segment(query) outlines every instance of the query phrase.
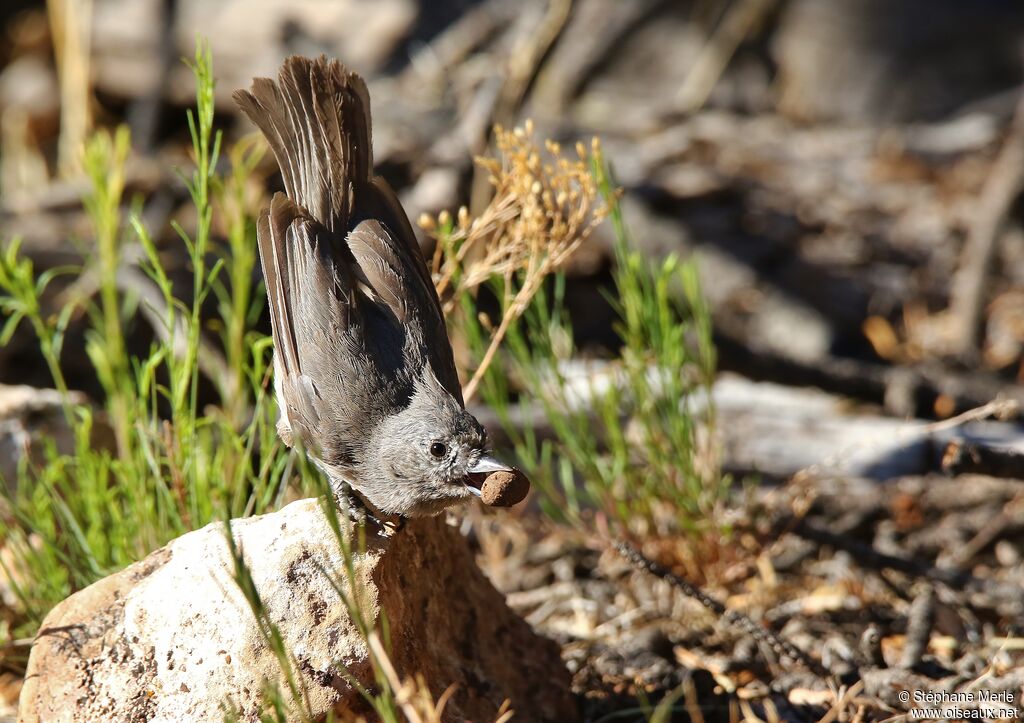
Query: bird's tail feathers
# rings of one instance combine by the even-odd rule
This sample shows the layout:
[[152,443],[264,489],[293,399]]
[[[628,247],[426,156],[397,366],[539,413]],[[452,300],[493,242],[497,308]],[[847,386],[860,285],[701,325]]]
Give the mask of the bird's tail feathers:
[[283,177],[287,195],[309,215],[331,230],[345,230],[352,215],[357,189],[370,181],[373,169],[369,96],[365,83],[360,76],[350,72],[339,62],[322,56],[316,59],[292,56],[283,63],[276,82],[266,78],[255,79],[250,90],[237,90],[233,97],[241,109],[260,129],[266,137],[278,161]]

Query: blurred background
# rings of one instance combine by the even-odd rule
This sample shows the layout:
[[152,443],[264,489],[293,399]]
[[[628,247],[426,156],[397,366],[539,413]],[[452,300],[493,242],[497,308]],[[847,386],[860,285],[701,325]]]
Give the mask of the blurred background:
[[[125,201],[151,232],[179,298],[190,298],[191,262],[172,221],[191,234],[198,216],[180,169],[192,169],[187,111],[196,101],[190,59],[198,36],[209,41],[214,64],[216,119],[226,148],[254,132],[229,99],[255,76],[273,76],[287,54],[336,56],[366,78],[372,96],[376,169],[396,188],[411,219],[465,206],[475,218],[487,206],[492,188],[474,156],[493,154],[494,128],[534,120],[537,136],[572,146],[598,136],[621,191],[621,207],[635,248],[654,262],[676,254],[694,260],[709,310],[719,375],[710,392],[718,410],[719,472],[757,482],[692,513],[714,521],[709,528],[621,523],[645,551],[831,664],[880,669],[900,656],[916,600],[933,610],[907,667],[937,680],[955,670],[962,681],[993,669],[1021,691],[1024,560],[1024,430],[1014,421],[962,424],[1024,401],[1024,3],[1013,0],[295,0],[4,0],[0,10],[0,247],[17,238],[38,272],[88,260],[98,235],[83,204],[93,185],[83,171],[82,146],[95,130],[127,124],[132,140],[124,175]],[[483,566],[517,611],[560,644],[588,720],[637,710],[703,671],[698,687],[710,696],[784,678],[790,671],[742,631],[728,630],[666,586],[637,576],[590,535],[604,520],[631,516],[620,486],[608,486],[607,508],[576,511],[585,524],[559,527],[532,508],[499,518],[472,513],[465,527]],[[613,224],[597,227],[566,267],[564,299],[578,358],[615,361],[622,349]],[[60,402],[50,395],[0,394],[0,474],[17,477],[13,460],[40,429],[60,435]],[[0,348],[0,385],[54,386],[30,324],[20,324]],[[105,389],[86,353],[89,323],[82,312],[69,320],[60,362],[69,387],[100,403]],[[242,178],[237,205],[255,208],[282,182],[268,153]],[[159,338],[142,305],[128,308],[125,343],[141,359]],[[54,316],[66,304],[68,287],[93,294],[97,282],[87,273],[50,284],[41,301]],[[0,680],[0,696],[12,706],[30,639],[24,631]],[[119,289],[144,288],[137,244],[125,244],[116,272]],[[876,720],[892,711],[889,677],[870,690]],[[675,458],[663,454],[653,498],[676,485]],[[799,708],[799,685],[748,693]],[[113,570],[181,531],[171,528],[108,564]],[[479,408],[501,445],[511,424]],[[216,218],[211,233],[218,250],[233,231]],[[862,659],[854,652],[873,628],[878,648]],[[56,600],[98,574],[54,586]],[[213,406],[219,391],[204,377],[198,394]],[[677,404],[687,446],[699,435]],[[11,630],[30,630],[23,611],[12,617]],[[940,422],[979,407],[983,410],[949,425]],[[216,173],[238,167],[224,154]],[[532,413],[528,388],[518,412]],[[269,334],[266,312],[252,322]],[[588,466],[573,463],[585,486]]]
[[[187,205],[187,191],[170,169],[185,166],[188,137],[184,111],[195,99],[188,58],[199,35],[209,39],[216,64],[218,122],[230,139],[253,130],[230,103],[230,93],[259,75],[273,75],[281,59],[291,53],[336,55],[366,77],[372,92],[377,169],[399,190],[411,218],[466,204],[475,212],[487,201],[488,186],[471,159],[487,150],[492,126],[534,118],[541,136],[569,142],[598,134],[613,165],[636,242],[652,256],[695,251],[714,318],[721,367],[755,378],[812,384],[878,404],[901,416],[943,417],[988,399],[1019,377],[1024,328],[1019,195],[1022,121],[1014,122],[1023,72],[1024,7],[1013,0],[691,0],[571,0],[531,1],[302,0],[298,2],[167,0],[7,0],[0,11],[1,238],[17,237],[42,268],[79,258],[76,241],[87,239],[78,148],[93,128],[127,123],[133,134],[127,193],[143,197],[150,228],[174,240],[166,221]],[[570,267],[569,307],[588,311],[574,318],[580,345],[598,350],[616,345],[600,287],[610,271],[609,233],[599,231]],[[0,382],[43,384],[47,377],[29,345],[15,340],[0,351]],[[70,385],[95,391],[84,369]],[[887,370],[896,365],[913,370],[893,381]],[[265,157],[259,178],[274,176],[272,161]]]

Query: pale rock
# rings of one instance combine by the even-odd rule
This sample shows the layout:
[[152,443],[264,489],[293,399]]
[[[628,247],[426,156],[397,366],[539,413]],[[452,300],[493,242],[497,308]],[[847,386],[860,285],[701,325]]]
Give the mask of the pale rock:
[[[0,385],[0,479],[6,482],[9,491],[13,491],[17,481],[19,464],[26,454],[37,463],[45,462],[45,445],[52,441],[58,454],[68,454],[74,450],[74,434],[67,422],[60,392],[54,389],[43,389],[22,385]],[[90,442],[95,445],[111,446],[110,432],[103,420],[97,420]],[[89,403],[84,395],[78,392],[70,392],[67,402],[72,407],[79,407]]]
[[[223,523],[214,523],[178,538],[139,562],[71,596],[47,615],[32,650],[18,715],[20,721],[222,721],[229,700],[241,711],[241,720],[259,720],[266,680],[284,683],[278,661],[258,631],[253,614],[236,585]],[[373,620],[384,614],[390,626],[392,662],[402,678],[421,673],[436,700],[453,683],[457,690],[445,710],[448,720],[492,721],[505,698],[510,699],[518,720],[574,720],[577,715],[557,645],[535,634],[526,623],[511,612],[500,595],[477,568],[465,540],[441,519],[410,520],[404,529],[385,535],[368,534],[366,550],[352,559],[365,615]],[[233,521],[232,528],[266,608],[296,660],[314,719],[333,711],[342,721],[371,713],[340,667],[367,686],[373,682],[367,647],[324,571],[342,575],[344,557],[317,500],[300,500],[275,513]]]

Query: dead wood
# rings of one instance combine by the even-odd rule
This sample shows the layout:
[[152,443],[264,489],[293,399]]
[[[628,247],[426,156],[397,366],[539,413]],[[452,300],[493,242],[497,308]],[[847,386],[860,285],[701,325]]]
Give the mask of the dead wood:
[[952,476],[968,473],[979,474],[1002,478],[1024,480],[1024,453],[1019,449],[960,439],[953,439],[946,447],[942,456],[941,465],[943,471]]
[[934,363],[900,367],[850,358],[827,356],[815,361],[804,361],[762,348],[753,348],[734,337],[719,332],[715,338],[723,368],[740,373],[749,378],[797,386],[814,386],[829,392],[883,405],[894,416],[934,417],[936,402],[940,398],[951,403],[949,407],[955,414],[980,406],[998,397],[1024,403],[1024,386],[1009,383],[993,374],[978,369],[968,373],[955,371]]
[[908,614],[906,637],[903,653],[900,663],[901,667],[908,669],[913,669],[919,666],[927,649],[935,619],[936,607],[935,591],[931,585],[926,583],[911,605]]
[[797,520],[782,520],[776,529],[787,530],[805,539],[824,545],[845,551],[860,565],[876,570],[891,569],[914,577],[943,583],[954,588],[962,587],[971,579],[970,575],[960,571],[937,567],[919,560],[885,553],[862,541],[821,528],[803,519]]
[[720,618],[728,625],[733,626],[754,638],[759,643],[767,646],[778,655],[798,663],[820,677],[826,677],[830,674],[821,664],[809,657],[806,653],[778,634],[760,625],[744,614],[731,609],[696,586],[648,558],[631,545],[623,541],[615,541],[614,548],[636,568],[662,579],[681,591]]
[[1020,102],[1007,139],[979,195],[973,220],[962,252],[960,266],[951,284],[950,312],[955,323],[951,351],[965,359],[975,359],[979,354],[982,314],[990,289],[988,280],[997,243],[1015,201],[1019,196],[1024,185],[1024,97]]
[[614,0],[593,0],[576,4],[563,37],[571,38],[572,42],[560,42],[553,48],[538,77],[536,87],[530,97],[530,110],[542,117],[556,117],[562,114],[576,95],[618,48],[627,34],[668,4],[663,0],[634,0],[625,4]]

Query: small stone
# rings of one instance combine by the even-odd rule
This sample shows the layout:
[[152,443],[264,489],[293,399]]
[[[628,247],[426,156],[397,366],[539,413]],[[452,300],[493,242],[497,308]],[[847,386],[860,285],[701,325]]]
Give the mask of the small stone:
[[1021,560],[1021,555],[1020,551],[1015,544],[1005,540],[1000,540],[995,544],[994,553],[997,561],[1004,567],[1013,567],[1019,564]]
[[485,480],[481,488],[481,498],[483,503],[489,506],[500,507],[510,507],[522,501],[530,490],[530,480],[519,470],[515,469],[510,471],[499,471],[491,473]]

